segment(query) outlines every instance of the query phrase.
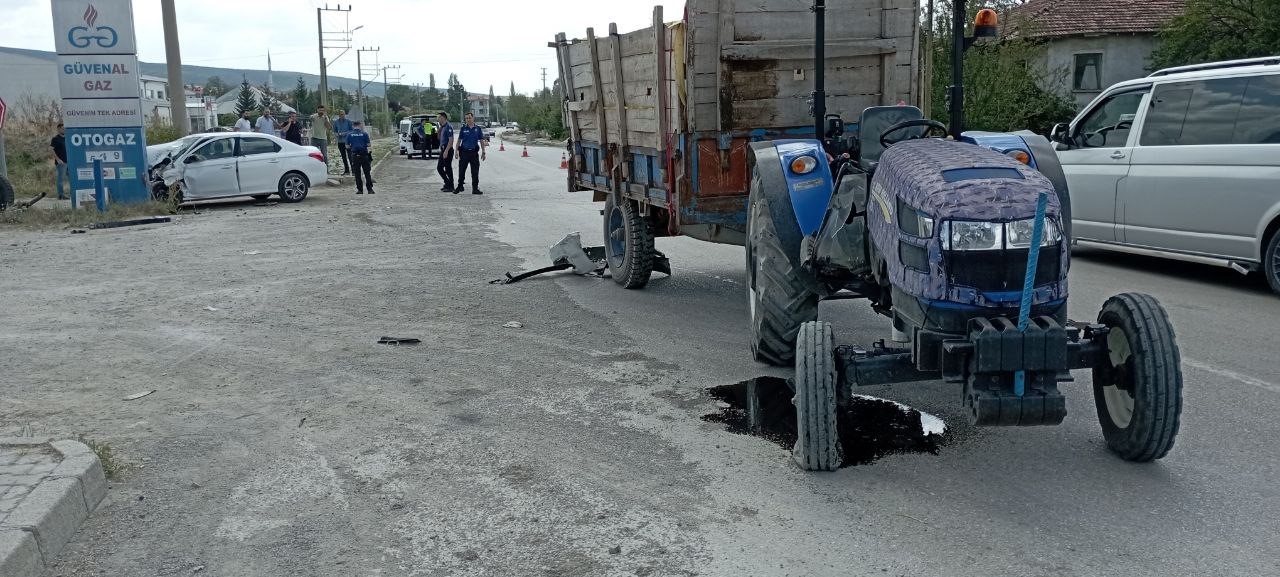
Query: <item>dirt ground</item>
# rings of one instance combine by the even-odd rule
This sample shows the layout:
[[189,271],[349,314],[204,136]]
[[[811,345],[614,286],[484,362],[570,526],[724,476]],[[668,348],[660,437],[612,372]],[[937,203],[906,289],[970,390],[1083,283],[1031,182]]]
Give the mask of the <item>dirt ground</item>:
[[[552,284],[501,287],[487,283],[518,264],[487,234],[485,197],[442,195],[419,174],[384,169],[377,196],[354,197],[345,189],[319,189],[300,205],[224,202],[181,217],[174,224],[78,234],[6,232],[0,256],[6,322],[0,330],[0,435],[28,427],[38,435],[85,436],[110,443],[132,468],[112,482],[110,497],[63,555],[53,574],[160,575],[279,575],[691,575],[701,555],[700,524],[730,521],[734,513],[707,511],[707,499],[688,486],[702,472],[651,430],[671,418],[682,393],[667,391],[671,404],[638,403],[663,392],[641,389],[665,366],[598,332],[599,319],[556,315],[572,305]],[[383,335],[421,338],[420,346],[374,344]],[[612,364],[632,371],[607,377],[593,367]],[[157,392],[135,401],[121,399],[153,388]]]

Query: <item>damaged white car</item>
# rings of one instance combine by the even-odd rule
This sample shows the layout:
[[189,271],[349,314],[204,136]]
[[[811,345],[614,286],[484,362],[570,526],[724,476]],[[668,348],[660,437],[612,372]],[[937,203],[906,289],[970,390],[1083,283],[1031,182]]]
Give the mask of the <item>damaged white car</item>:
[[300,202],[306,197],[313,183],[326,182],[328,170],[321,152],[315,147],[297,145],[274,136],[262,134],[227,133],[204,135],[165,154],[151,169],[153,196],[158,200],[175,200],[179,202],[241,196],[249,196],[261,200],[273,194],[278,194],[282,202]]

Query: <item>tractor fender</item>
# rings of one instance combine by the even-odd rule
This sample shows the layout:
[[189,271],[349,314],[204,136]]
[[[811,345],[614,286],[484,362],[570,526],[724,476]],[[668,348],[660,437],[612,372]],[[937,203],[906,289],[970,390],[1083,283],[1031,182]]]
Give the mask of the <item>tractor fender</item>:
[[1020,131],[1013,133],[1022,139],[1026,144],[1035,164],[1036,169],[1052,182],[1060,202],[1060,216],[1063,228],[1062,233],[1070,245],[1072,222],[1071,201],[1066,177],[1060,161],[1052,144],[1047,138],[1029,131]]
[[[796,270],[802,270],[804,257],[801,250],[805,236],[816,233],[822,224],[832,193],[830,170],[824,151],[818,141],[765,141],[752,143],[749,152],[749,161],[753,182],[751,193],[763,195],[781,247]],[[787,167],[793,158],[807,153],[815,155],[818,160],[818,168],[806,175],[792,175]],[[803,279],[812,291],[825,295],[829,290],[814,277]],[[810,146],[787,146],[802,143]]]

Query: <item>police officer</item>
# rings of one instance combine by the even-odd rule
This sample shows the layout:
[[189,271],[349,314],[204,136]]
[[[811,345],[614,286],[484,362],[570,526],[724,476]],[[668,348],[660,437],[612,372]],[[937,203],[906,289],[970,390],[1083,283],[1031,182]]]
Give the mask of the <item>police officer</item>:
[[347,143],[351,157],[357,190],[357,194],[364,194],[365,182],[369,183],[367,188],[369,194],[374,194],[373,181],[371,174],[371,165],[370,136],[362,129],[362,122],[357,120],[353,122],[352,130],[347,134]]
[[456,195],[465,189],[466,169],[470,166],[472,181],[472,194],[483,194],[478,187],[478,174],[480,162],[486,155],[487,140],[484,133],[484,129],[474,123],[474,115],[468,111],[465,115],[465,126],[460,129],[458,135],[459,162],[458,185],[453,191]]
[[442,192],[454,192],[452,161],[456,143],[454,129],[448,120],[448,115],[445,111],[438,114],[441,151],[438,162],[437,170],[443,181]]

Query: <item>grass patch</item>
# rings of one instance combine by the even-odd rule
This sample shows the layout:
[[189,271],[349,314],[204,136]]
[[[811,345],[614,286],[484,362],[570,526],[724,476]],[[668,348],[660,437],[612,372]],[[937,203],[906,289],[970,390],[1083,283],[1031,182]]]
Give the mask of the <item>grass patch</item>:
[[[9,227],[32,229],[65,229],[85,227],[96,223],[159,215],[176,214],[178,209],[173,203],[151,201],[138,204],[112,204],[106,213],[100,213],[94,208],[73,209],[63,206],[51,208],[41,208],[39,203],[28,209],[11,209],[0,213],[0,230]],[[40,203],[48,202],[47,198]],[[19,201],[26,200],[19,197]]]
[[105,476],[109,479],[115,479],[129,468],[127,464],[123,462],[109,443],[96,441],[89,438],[82,434],[78,436],[78,440],[90,448],[97,456],[100,461],[104,471]]

